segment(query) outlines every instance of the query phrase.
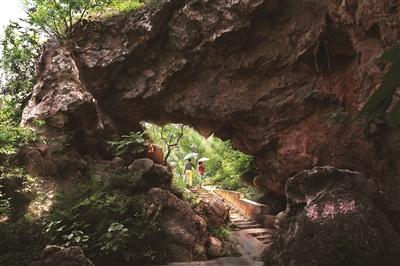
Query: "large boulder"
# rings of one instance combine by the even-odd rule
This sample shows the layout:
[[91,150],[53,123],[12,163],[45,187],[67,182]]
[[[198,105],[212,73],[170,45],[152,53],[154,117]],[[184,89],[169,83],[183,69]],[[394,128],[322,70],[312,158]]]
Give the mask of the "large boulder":
[[159,240],[168,243],[166,253],[170,261],[181,262],[185,261],[202,260],[207,259],[206,248],[208,237],[207,228],[207,224],[201,217],[194,213],[192,209],[188,203],[180,199],[168,191],[158,188],[153,188],[146,194],[143,207],[149,216],[151,216],[157,213],[160,219],[161,227],[167,234],[167,239]]
[[86,258],[81,248],[77,246],[66,248],[61,247],[57,246],[47,246],[43,251],[40,257],[40,259],[31,263],[30,266],[95,266],[88,258]]
[[20,164],[24,165],[27,172],[34,176],[60,177],[63,178],[67,177],[71,179],[74,177],[80,177],[85,170],[87,170],[88,164],[78,152],[65,144],[65,138],[61,137],[62,138],[55,138],[47,140],[46,143],[37,143],[33,145],[25,147],[19,152],[18,159]]
[[265,265],[282,266],[292,265],[301,266],[307,266],[322,265],[326,266],[353,265],[370,265],[395,266],[400,265],[400,237],[381,212],[377,210],[373,203],[367,195],[374,192],[374,184],[359,173],[346,170],[341,170],[331,167],[315,167],[310,170],[303,171],[288,179],[286,186],[286,195],[288,199],[287,209],[277,216],[277,230],[275,242],[265,253]]
[[153,144],[149,144],[146,151],[146,157],[147,157],[152,160],[157,164],[164,164],[164,154],[162,149],[160,146]]
[[156,164],[150,159],[146,158],[141,158],[143,159],[138,159],[134,161],[130,166],[129,164],[128,170],[133,174],[137,176],[137,181],[135,187],[140,190],[144,191],[149,189],[153,187],[161,187],[166,188],[170,186],[172,179],[172,173],[167,167],[162,165]]
[[213,236],[210,236],[209,238],[209,242],[207,250],[208,255],[212,257],[218,257],[222,255],[223,249],[223,242],[219,239]]
[[195,212],[203,218],[206,222],[209,229],[214,229],[219,228],[225,225],[229,222],[229,210],[230,210],[229,206],[225,204],[222,200],[216,197],[211,197],[207,199],[203,199],[199,201],[195,208]]

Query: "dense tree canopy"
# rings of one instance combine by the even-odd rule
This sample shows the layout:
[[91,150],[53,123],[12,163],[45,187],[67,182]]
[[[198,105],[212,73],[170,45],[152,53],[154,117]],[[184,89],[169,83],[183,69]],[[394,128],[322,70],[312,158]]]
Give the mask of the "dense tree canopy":
[[3,119],[5,114],[12,120],[18,121],[22,111],[23,104],[27,99],[36,81],[35,76],[35,62],[40,50],[39,41],[39,33],[37,29],[29,24],[23,23],[12,22],[6,26],[1,44],[2,53],[0,58],[0,68],[4,76],[1,88],[2,99]]

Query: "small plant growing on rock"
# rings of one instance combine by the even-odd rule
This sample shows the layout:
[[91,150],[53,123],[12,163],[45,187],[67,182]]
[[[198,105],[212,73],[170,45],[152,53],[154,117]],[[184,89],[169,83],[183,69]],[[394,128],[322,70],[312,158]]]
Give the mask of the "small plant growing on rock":
[[211,235],[221,240],[229,240],[231,237],[231,233],[228,229],[224,227],[220,227],[220,228],[210,230]]

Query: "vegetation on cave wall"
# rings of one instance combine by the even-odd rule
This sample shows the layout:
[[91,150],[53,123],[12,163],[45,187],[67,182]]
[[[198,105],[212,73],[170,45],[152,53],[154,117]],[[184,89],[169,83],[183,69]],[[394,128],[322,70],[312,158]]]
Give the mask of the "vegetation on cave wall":
[[[149,263],[164,262],[166,257],[163,246],[159,239],[165,238],[164,234],[159,225],[158,215],[148,218],[139,203],[141,198],[140,193],[136,193],[140,188],[140,183],[137,175],[133,175],[125,168],[116,169],[93,162],[87,172],[75,182],[65,185],[55,194],[50,211],[39,217],[34,216],[26,207],[36,196],[33,189],[36,181],[24,173],[22,169],[7,170],[6,175],[2,173],[0,177],[0,191],[7,193],[1,194],[0,249],[0,265],[28,265],[43,249],[46,245],[51,244],[67,247],[72,246],[81,246],[88,257],[98,265],[109,265],[113,263],[124,264]],[[2,156],[6,155],[10,159],[21,146],[27,145],[27,140],[35,140],[26,133],[17,132],[15,137],[9,136],[9,140],[5,145],[10,148]],[[136,146],[141,146],[144,140],[135,138]],[[108,181],[103,180],[106,176]],[[120,141],[125,143],[126,139]],[[130,152],[135,153],[136,149]]]
[[[44,233],[47,243],[68,247],[77,245],[82,247],[86,255],[98,265],[109,265],[113,263],[120,265],[124,263],[148,263],[163,262],[165,258],[163,243],[157,240],[165,238],[164,234],[159,225],[158,217],[149,218],[139,204],[140,197],[132,192],[136,184],[130,175],[121,170],[109,172],[113,175],[108,178],[114,181],[106,184],[102,181],[101,177],[91,172],[86,179],[78,183],[65,187],[61,193],[57,194],[51,213],[41,221],[44,226]],[[121,178],[129,178],[130,182],[123,181],[123,187],[120,183]],[[101,172],[109,171],[104,168]]]
[[[90,16],[106,17],[130,11],[143,5],[143,1],[93,1],[89,0],[77,1],[64,1],[29,0],[25,1],[29,16],[24,22],[10,22],[1,36],[0,83],[0,265],[28,265],[43,249],[48,244],[56,244],[66,246],[77,244],[82,246],[87,254],[95,261],[102,260],[103,262],[119,260],[123,262],[154,262],[163,260],[163,250],[153,243],[162,236],[155,219],[151,225],[140,210],[130,204],[135,201],[126,191],[104,186],[89,175],[84,183],[56,194],[54,206],[49,214],[41,217],[36,217],[28,211],[28,205],[39,197],[36,188],[40,179],[29,175],[18,162],[18,157],[21,150],[31,144],[43,141],[33,130],[19,126],[22,111],[28,100],[36,80],[35,75],[35,64],[39,55],[41,42],[55,34],[61,39],[67,39],[72,32],[75,23]],[[96,231],[86,229],[88,224],[93,225]],[[43,120],[36,123],[42,124]],[[67,24],[63,23],[67,18]]]
[[[72,188],[67,188],[56,196],[56,200],[50,215],[38,219],[31,217],[26,210],[29,203],[35,196],[33,185],[36,179],[28,175],[20,167],[14,166],[19,150],[30,143],[41,140],[31,130],[18,127],[21,112],[35,82],[34,63],[39,53],[40,37],[45,34],[68,40],[73,33],[75,25],[83,19],[91,17],[105,17],[130,11],[143,5],[144,1],[83,1],[60,1],[32,0],[26,2],[30,14],[27,25],[13,22],[7,26],[3,40],[1,67],[4,77],[1,89],[0,118],[0,264],[9,265],[26,265],[48,243],[66,246],[81,245],[91,259],[105,262],[117,260],[148,263],[162,261],[164,255],[161,246],[154,246],[156,240],[164,238],[155,220],[151,225],[138,207],[133,204],[135,200],[128,190],[105,185],[89,174],[84,182]],[[195,152],[210,159],[206,164],[209,183],[218,185],[225,189],[240,190],[248,193],[253,191],[241,182],[239,176],[249,165],[251,161],[250,157],[232,149],[231,144],[212,137],[205,139],[190,128],[185,126],[183,135],[168,157],[168,161],[173,167],[177,182],[182,185],[183,179],[184,156],[188,153]],[[389,107],[399,83],[399,46],[396,46],[381,58],[392,64],[380,88],[371,98],[364,109],[363,113],[374,119],[385,114]],[[166,146],[158,127],[150,125],[147,132],[153,140],[162,146]],[[392,125],[398,126],[400,107],[395,105],[388,118]],[[177,136],[183,127],[175,125],[168,125],[164,127],[166,135]],[[55,21],[48,19],[50,14]],[[117,173],[119,178],[124,173]]]
[[23,0],[25,8],[28,12],[28,19],[29,23],[36,26],[41,29],[41,31],[49,36],[55,36],[59,39],[68,41],[73,35],[76,28],[83,20],[97,18],[103,19],[109,17],[126,13],[137,9],[146,5],[156,5],[160,0],[73,0],[61,0],[57,1],[47,0]]

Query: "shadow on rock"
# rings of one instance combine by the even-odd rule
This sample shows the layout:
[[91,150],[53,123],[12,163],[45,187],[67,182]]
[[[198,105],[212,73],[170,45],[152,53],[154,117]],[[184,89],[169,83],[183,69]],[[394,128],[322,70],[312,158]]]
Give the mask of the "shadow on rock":
[[277,231],[274,244],[264,252],[265,265],[283,266],[292,265],[301,266],[322,265],[326,266],[353,265],[380,265],[390,266],[400,265],[400,237],[389,223],[386,218],[374,205],[368,195],[373,192],[374,184],[361,173],[338,169],[331,167],[314,167],[313,169],[303,171],[287,180],[285,192],[288,200],[287,208],[277,216],[276,223]]

